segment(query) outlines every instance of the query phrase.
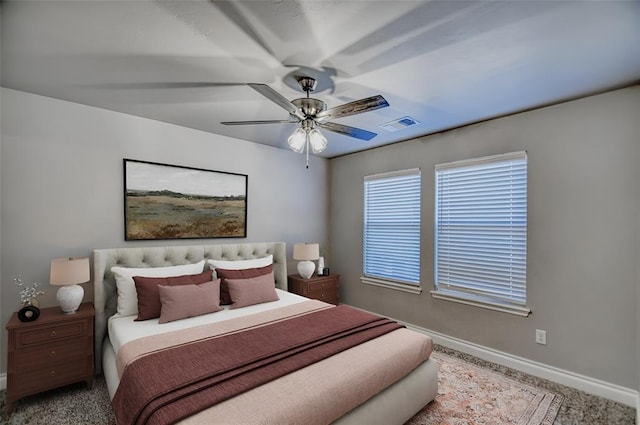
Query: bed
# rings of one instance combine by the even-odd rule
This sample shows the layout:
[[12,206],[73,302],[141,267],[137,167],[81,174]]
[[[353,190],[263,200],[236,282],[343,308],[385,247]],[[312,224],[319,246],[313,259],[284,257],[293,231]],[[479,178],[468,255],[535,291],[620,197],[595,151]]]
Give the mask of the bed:
[[[138,336],[148,335],[147,330],[169,339],[186,333],[185,327],[196,329],[216,327],[210,324],[203,326],[209,316],[220,326],[255,321],[254,327],[267,326],[256,322],[277,315],[291,315],[294,319],[309,314],[334,314],[340,306],[335,307],[286,292],[287,282],[286,245],[281,242],[102,249],[94,250],[94,301],[96,312],[95,346],[96,374],[104,373],[111,399],[116,396],[123,367],[120,358],[124,349],[134,345]],[[180,424],[243,423],[365,424],[403,424],[424,406],[435,398],[437,391],[437,364],[424,353],[432,344],[428,337],[403,328],[384,334],[237,395],[180,420]],[[260,259],[272,255],[273,278],[280,300],[162,324],[153,321],[139,322],[120,314],[113,267],[134,268],[157,268],[192,264],[207,260],[231,261]],[[420,356],[401,346],[407,338],[422,346]],[[395,358],[410,358],[416,365],[396,365]],[[115,335],[118,322],[120,328],[129,330],[129,335],[123,338]]]

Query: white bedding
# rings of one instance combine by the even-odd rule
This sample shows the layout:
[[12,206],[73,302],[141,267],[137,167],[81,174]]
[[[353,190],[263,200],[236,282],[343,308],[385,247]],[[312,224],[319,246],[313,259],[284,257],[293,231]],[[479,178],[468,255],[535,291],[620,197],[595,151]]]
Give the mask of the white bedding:
[[276,288],[280,300],[272,302],[263,303],[236,309],[231,309],[227,306],[221,311],[200,316],[159,324],[157,318],[143,321],[135,321],[137,315],[121,316],[115,315],[109,318],[108,323],[108,334],[115,353],[118,353],[121,347],[128,342],[142,337],[164,333],[206,324],[219,322],[239,317],[270,310],[281,307],[298,303],[308,299]]

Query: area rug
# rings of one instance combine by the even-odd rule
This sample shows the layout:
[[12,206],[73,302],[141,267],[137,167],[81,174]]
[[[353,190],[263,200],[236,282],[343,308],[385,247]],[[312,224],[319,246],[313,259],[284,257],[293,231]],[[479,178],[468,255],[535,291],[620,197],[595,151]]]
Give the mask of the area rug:
[[487,369],[484,369],[440,352],[433,352],[432,356],[437,360],[439,370],[438,377],[439,385],[437,397],[404,425],[449,425],[494,424],[538,425],[552,425],[562,403],[563,397],[557,394],[519,382]]

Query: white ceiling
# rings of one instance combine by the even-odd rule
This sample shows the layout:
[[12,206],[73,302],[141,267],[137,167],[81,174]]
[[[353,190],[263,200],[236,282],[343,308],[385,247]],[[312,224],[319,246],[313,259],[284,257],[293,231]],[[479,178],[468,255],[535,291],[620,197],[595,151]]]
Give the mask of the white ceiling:
[[[326,1],[317,0],[207,1],[47,1],[18,0],[1,2],[2,49],[1,76],[4,87],[104,108],[287,149],[286,139],[295,127],[291,124],[224,126],[219,121],[288,119],[288,113],[243,83],[266,83],[290,100],[302,96],[293,76],[305,74],[318,77],[318,89],[312,96],[324,100],[330,107],[380,93],[391,106],[335,121],[379,134],[367,142],[323,130],[330,145],[320,156],[334,157],[507,114],[640,82],[640,1]],[[421,123],[392,133],[379,126],[405,116],[410,116]]]

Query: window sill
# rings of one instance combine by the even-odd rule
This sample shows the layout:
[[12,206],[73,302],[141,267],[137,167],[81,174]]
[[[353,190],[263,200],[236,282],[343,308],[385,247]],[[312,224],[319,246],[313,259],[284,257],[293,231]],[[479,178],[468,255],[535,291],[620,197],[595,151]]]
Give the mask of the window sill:
[[431,293],[433,298],[469,305],[492,310],[511,314],[526,317],[530,315],[531,311],[528,307],[512,305],[502,304],[465,297],[457,293],[434,290]]
[[407,284],[393,281],[374,278],[366,277],[361,277],[361,283],[387,288],[414,294],[422,294],[422,288],[416,285]]

